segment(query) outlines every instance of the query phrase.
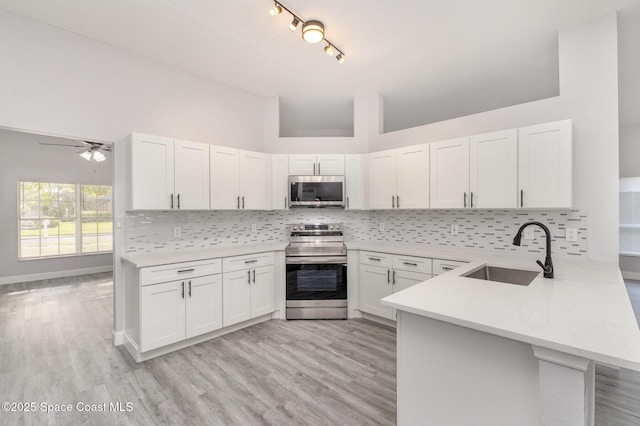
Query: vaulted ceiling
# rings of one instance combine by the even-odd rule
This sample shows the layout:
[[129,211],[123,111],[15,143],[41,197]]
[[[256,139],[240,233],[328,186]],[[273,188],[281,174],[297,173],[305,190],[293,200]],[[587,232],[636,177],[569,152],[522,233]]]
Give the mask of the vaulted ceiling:
[[397,0],[322,1],[284,0],[284,4],[304,19],[318,19],[325,23],[326,36],[347,54],[343,66],[323,53],[324,44],[310,45],[288,29],[289,14],[271,17],[268,12],[274,2],[266,0],[205,1],[145,0],[0,0],[0,8],[112,45],[178,68],[264,96],[280,96],[289,110],[309,111],[314,119],[306,122],[303,114],[281,124],[285,126],[318,127],[318,121],[324,129],[340,129],[350,125],[343,115],[349,110],[354,95],[380,92],[385,98],[385,131],[391,131],[557,95],[558,91],[557,31],[616,10],[620,10],[620,119],[622,124],[640,123],[640,0]]

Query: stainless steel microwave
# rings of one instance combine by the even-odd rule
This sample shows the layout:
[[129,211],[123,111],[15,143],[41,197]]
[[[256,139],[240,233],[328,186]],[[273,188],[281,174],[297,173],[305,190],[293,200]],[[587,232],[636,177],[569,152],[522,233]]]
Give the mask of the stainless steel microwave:
[[344,208],[346,196],[345,193],[345,176],[309,176],[291,175],[288,180],[289,184],[289,207],[331,207]]

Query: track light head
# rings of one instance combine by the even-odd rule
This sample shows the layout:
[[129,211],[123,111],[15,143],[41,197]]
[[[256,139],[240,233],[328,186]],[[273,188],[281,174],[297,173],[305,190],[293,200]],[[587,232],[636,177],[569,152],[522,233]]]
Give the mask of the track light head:
[[282,12],[282,8],[276,1],[270,10],[270,14],[273,16],[277,16]]
[[334,51],[331,45],[329,43],[324,49],[325,53],[329,56],[332,56],[334,53]]
[[294,17],[290,25],[289,24],[289,29],[292,31],[296,31],[297,27],[300,22],[300,20],[296,17],[294,15]]
[[337,61],[341,64],[343,64],[345,59],[345,55],[343,53],[339,53],[336,57]]

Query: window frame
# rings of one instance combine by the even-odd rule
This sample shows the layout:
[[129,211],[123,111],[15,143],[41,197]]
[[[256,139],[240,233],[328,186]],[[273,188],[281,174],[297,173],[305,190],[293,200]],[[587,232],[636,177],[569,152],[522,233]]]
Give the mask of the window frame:
[[[21,179],[17,181],[17,197],[16,201],[17,211],[17,257],[19,262],[26,261],[53,259],[88,256],[110,254],[114,252],[113,242],[114,238],[113,185],[56,182],[50,182],[33,179]],[[44,255],[25,257],[22,256],[22,222],[31,219],[26,217],[22,218],[21,205],[23,195],[21,189],[22,183],[54,184],[57,185],[74,185],[75,194],[74,201],[74,215],[73,219],[75,232],[74,236],[75,240],[75,252],[50,255]],[[83,238],[82,229],[83,217],[82,213],[83,201],[83,186],[106,186],[111,188],[111,208],[109,216],[111,220],[112,227],[111,234],[112,242],[110,250],[99,250],[87,252],[83,251]],[[32,220],[40,222],[46,218],[39,217]],[[39,240],[39,252],[42,252],[41,237]],[[40,192],[39,190],[39,209],[41,206]],[[97,232],[94,234],[97,239],[101,233]],[[60,218],[55,218],[52,220],[60,220]]]

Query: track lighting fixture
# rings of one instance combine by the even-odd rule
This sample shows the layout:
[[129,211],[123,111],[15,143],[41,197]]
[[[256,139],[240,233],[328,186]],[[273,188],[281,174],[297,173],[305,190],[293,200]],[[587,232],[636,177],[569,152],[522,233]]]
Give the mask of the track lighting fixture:
[[309,43],[315,44],[324,40],[327,44],[324,48],[325,53],[329,56],[333,56],[334,50],[338,52],[336,58],[340,64],[344,63],[345,54],[325,37],[324,28],[324,24],[318,20],[313,20],[305,21],[296,15],[294,13],[281,3],[276,1],[269,11],[272,16],[277,16],[281,13],[283,8],[292,16],[292,20],[288,28],[293,32],[295,32],[299,24],[302,23],[302,38]]
[[300,22],[298,18],[294,16],[294,17],[290,25],[289,24],[289,28],[291,31],[295,31],[296,30],[299,23]]

